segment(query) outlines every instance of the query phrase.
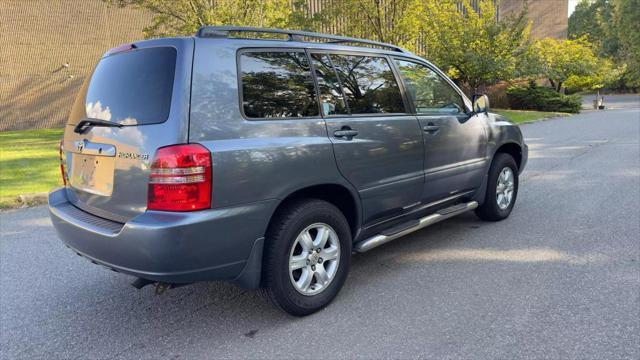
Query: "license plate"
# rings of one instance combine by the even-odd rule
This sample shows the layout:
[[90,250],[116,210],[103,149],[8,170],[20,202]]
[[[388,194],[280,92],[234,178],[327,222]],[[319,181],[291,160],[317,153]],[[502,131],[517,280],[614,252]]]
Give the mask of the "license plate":
[[79,190],[103,196],[111,196],[113,189],[114,169],[115,165],[114,158],[110,157],[98,156],[74,153],[72,156],[72,164],[69,170],[71,171],[70,182],[71,186]]

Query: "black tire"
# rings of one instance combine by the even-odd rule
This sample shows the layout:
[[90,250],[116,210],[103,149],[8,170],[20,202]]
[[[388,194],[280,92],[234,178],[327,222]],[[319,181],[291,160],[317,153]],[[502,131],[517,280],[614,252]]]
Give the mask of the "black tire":
[[[330,203],[315,199],[301,199],[293,202],[277,214],[270,225],[266,235],[265,252],[263,267],[263,278],[264,292],[270,301],[277,305],[282,310],[294,316],[304,316],[315,312],[326,306],[335,298],[342,287],[347,277],[350,263],[352,239],[349,224],[339,209]],[[318,223],[329,225],[337,235],[339,243],[339,259],[335,273],[332,279],[322,291],[314,295],[305,295],[299,292],[293,284],[289,270],[289,258],[298,235],[309,226]]]
[[[518,169],[515,160],[509,154],[501,153],[497,153],[493,159],[489,173],[487,186],[484,203],[475,210],[476,215],[483,220],[488,221],[499,221],[507,218],[510,214],[516,201],[518,190]],[[511,169],[513,176],[513,194],[509,205],[504,209],[499,206],[497,201],[498,179],[502,170],[507,167]]]

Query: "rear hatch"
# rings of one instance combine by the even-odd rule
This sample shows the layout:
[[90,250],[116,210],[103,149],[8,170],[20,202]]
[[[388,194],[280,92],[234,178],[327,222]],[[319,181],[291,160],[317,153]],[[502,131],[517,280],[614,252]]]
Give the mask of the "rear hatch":
[[97,216],[120,222],[125,222],[146,210],[150,165],[156,149],[168,145],[188,142],[188,130],[191,68],[193,52],[193,39],[165,39],[146,41],[114,48],[105,54],[85,81],[76,99],[65,130],[62,151],[66,163],[67,193],[69,200],[78,207]]

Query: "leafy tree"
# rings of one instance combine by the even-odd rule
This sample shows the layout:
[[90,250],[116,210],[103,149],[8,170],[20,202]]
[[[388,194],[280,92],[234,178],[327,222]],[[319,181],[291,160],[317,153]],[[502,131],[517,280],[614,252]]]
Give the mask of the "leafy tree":
[[597,46],[598,55],[605,57],[617,57],[619,49],[619,40],[618,33],[614,19],[614,6],[612,0],[582,0],[576,7],[569,19],[569,23],[568,34],[570,39],[585,39]]
[[[480,88],[504,80],[510,80],[516,77],[527,75],[528,70],[522,61],[530,46],[529,38],[530,24],[526,16],[526,9],[515,16],[498,20],[494,0],[445,0],[435,1],[422,1],[423,9],[420,16],[421,30],[427,57],[445,70],[457,82],[468,87],[472,93]],[[478,7],[475,11],[474,3]]]
[[473,91],[481,87],[503,80],[509,80],[524,74],[519,59],[528,51],[530,26],[525,11],[513,17],[497,20],[495,0],[342,0],[340,4],[327,9],[322,16],[324,28],[339,28],[342,23],[346,35],[369,38],[385,42],[397,44],[426,57],[447,72],[455,81]]
[[586,90],[595,90],[605,88],[619,88],[624,85],[620,83],[626,71],[626,65],[616,66],[612,60],[605,58],[598,58],[596,70],[592,75],[573,75],[569,76],[564,84],[565,88],[570,92],[576,92]]
[[305,0],[168,0],[102,0],[110,4],[122,7],[131,6],[147,10],[153,15],[152,23],[143,30],[146,38],[170,36],[193,35],[198,28],[204,25],[234,25],[284,28],[301,26],[298,22],[304,20]]
[[564,83],[572,77],[592,77],[598,75],[599,65],[599,59],[595,54],[591,46],[585,39],[571,40],[561,40],[546,38],[535,42],[528,56],[533,73],[539,76],[547,78],[556,91],[560,92]]
[[626,64],[627,70],[624,76],[629,86],[636,87],[640,87],[640,0],[614,0],[615,11],[614,20],[617,28],[621,46],[620,57]]
[[414,47],[420,31],[419,16],[421,9],[420,5],[423,1],[417,0],[342,0],[329,2],[320,14],[321,24],[320,28],[337,30],[344,35],[365,38],[412,48]]
[[[606,86],[615,88],[636,87],[640,86],[640,0],[584,0],[577,5],[575,10],[569,19],[569,39],[576,39],[583,38],[594,44],[599,56],[607,58],[613,62],[611,72],[604,77]],[[602,67],[609,65],[605,62]],[[615,74],[616,78],[612,78]]]
[[513,17],[497,20],[496,0],[321,0],[321,10],[310,15],[308,0],[102,0],[118,6],[132,6],[145,9],[153,14],[152,24],[145,29],[145,37],[191,35],[202,25],[235,25],[286,28],[298,28],[378,40],[402,46],[426,57],[445,70],[456,81],[474,91],[480,87],[527,74],[521,61],[529,47],[529,23],[525,11]]

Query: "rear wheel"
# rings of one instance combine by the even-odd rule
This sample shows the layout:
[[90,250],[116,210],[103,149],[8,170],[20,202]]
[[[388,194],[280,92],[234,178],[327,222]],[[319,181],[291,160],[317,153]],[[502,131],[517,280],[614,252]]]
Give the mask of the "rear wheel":
[[494,158],[489,173],[486,193],[484,203],[476,209],[476,213],[481,219],[489,221],[497,221],[505,219],[510,215],[516,200],[518,189],[518,173],[516,163],[512,156],[504,153],[497,153]]
[[281,211],[273,221],[268,231],[264,265],[264,284],[267,297],[284,311],[296,316],[308,315],[324,307],[334,299],[343,285],[349,269],[351,250],[351,237],[349,225],[340,210],[330,203],[321,200],[307,199],[294,202]]

